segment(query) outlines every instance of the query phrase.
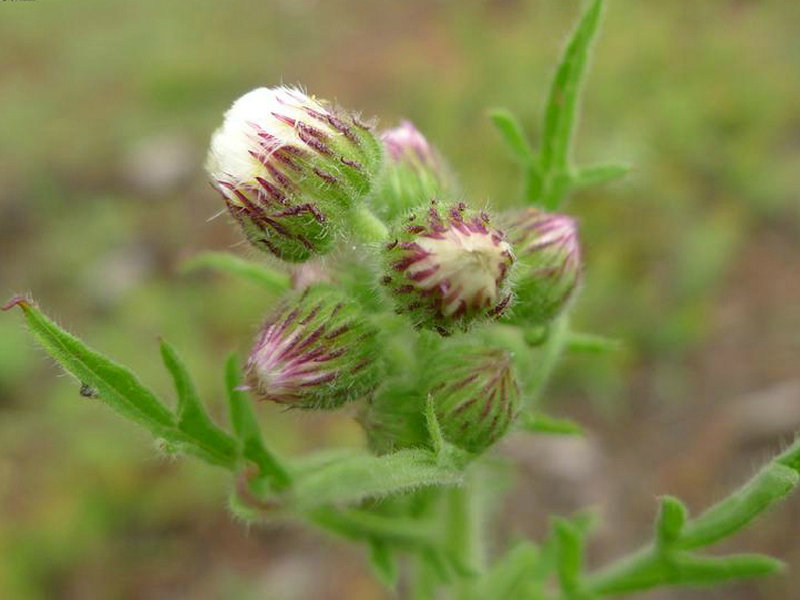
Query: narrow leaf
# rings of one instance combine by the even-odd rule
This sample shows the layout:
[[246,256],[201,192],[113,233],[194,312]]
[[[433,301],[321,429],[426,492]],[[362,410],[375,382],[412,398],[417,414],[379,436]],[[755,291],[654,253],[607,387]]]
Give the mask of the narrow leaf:
[[291,482],[290,476],[278,460],[266,447],[263,442],[259,426],[251,407],[248,395],[243,390],[239,389],[242,381],[237,358],[234,354],[227,359],[225,377],[231,424],[241,446],[241,455],[250,460],[258,466],[262,476],[269,480],[276,490],[286,488]]
[[688,511],[684,504],[677,498],[670,496],[663,496],[661,499],[660,511],[656,523],[656,537],[657,541],[660,546],[669,546],[678,540],[687,517]]
[[494,564],[489,572],[483,579],[480,586],[480,598],[492,598],[498,600],[514,600],[523,596],[522,591],[526,583],[530,581],[540,555],[539,551],[535,545],[526,541],[517,544],[504,556]]
[[380,539],[374,538],[369,541],[370,550],[369,561],[373,571],[381,582],[387,587],[391,589],[395,588],[397,584],[399,573],[396,561],[390,545]]
[[160,348],[163,362],[173,378],[178,398],[178,428],[193,440],[197,445],[202,447],[210,454],[217,454],[224,459],[227,464],[233,465],[236,461],[236,443],[231,437],[214,424],[208,416],[199,398],[188,371],[173,347],[162,339]]
[[575,352],[595,353],[596,354],[620,350],[624,345],[618,340],[597,335],[574,332],[570,331],[567,338],[566,344],[568,350]]
[[600,165],[594,165],[577,169],[572,175],[571,187],[574,189],[584,188],[602,184],[625,176],[630,170],[630,165],[622,164],[604,164]]
[[434,404],[431,395],[429,394],[426,401],[426,425],[433,447],[434,454],[440,455],[444,447],[444,440],[435,410]]
[[520,416],[518,423],[523,430],[536,434],[578,435],[583,435],[583,430],[581,426],[567,419],[557,418],[538,413],[523,412]]
[[697,518],[687,524],[679,542],[681,548],[690,549],[709,545],[728,536],[744,527],[757,516],[790,492],[800,482],[800,474],[792,468],[773,462],[766,466],[752,479],[735,493],[709,509]]
[[207,268],[227,273],[250,280],[277,294],[287,291],[290,287],[290,278],[287,274],[225,252],[204,252],[184,262],[181,268],[182,272],[190,272],[203,268]]
[[557,518],[554,522],[554,530],[556,542],[557,570],[560,583],[563,590],[568,593],[575,593],[579,588],[583,557],[583,541],[579,530],[566,519]]
[[143,386],[132,372],[86,346],[78,339],[60,328],[29,302],[20,298],[16,298],[4,306],[6,310],[16,305],[21,308],[32,332],[42,346],[61,366],[78,379],[84,389],[89,389],[115,411],[145,427],[155,436],[168,438],[175,423],[174,416],[155,396],[152,392]]
[[346,505],[356,503],[366,498],[375,498],[435,485],[458,485],[461,481],[461,472],[453,465],[441,464],[431,452],[419,450],[404,450],[379,457],[365,454],[354,456],[330,463],[319,469],[295,480],[294,485],[298,509],[309,509],[328,504]]
[[780,571],[783,567],[783,563],[770,557],[756,554],[739,554],[719,558],[713,557],[702,557],[687,555],[678,556],[671,565],[674,570],[666,582],[673,584],[708,585],[718,584],[727,580],[765,576],[770,575]]
[[565,49],[551,86],[545,112],[541,158],[542,170],[547,174],[555,168],[562,171],[567,171],[571,139],[578,110],[580,86],[586,72],[591,45],[599,25],[603,4],[603,0],[593,0],[572,35]]
[[502,108],[498,108],[489,110],[489,117],[501,136],[503,140],[515,159],[525,165],[533,163],[534,159],[534,153],[524,133],[521,125],[514,115],[506,109]]
[[434,542],[433,531],[427,524],[417,519],[403,517],[383,515],[360,509],[338,509],[327,506],[304,513],[306,517],[319,526],[348,539],[361,541],[375,539],[404,548],[417,548],[431,546]]
[[141,425],[157,438],[161,439],[166,447],[192,454],[212,464],[232,468],[234,463],[234,455],[221,448],[197,440],[180,429],[174,415],[151,391],[142,385],[131,371],[115,363],[108,358],[86,346],[83,342],[60,328],[29,302],[21,298],[15,298],[4,306],[5,310],[18,305],[23,311],[31,330],[43,347],[64,368],[80,381],[82,393],[91,397],[97,397],[120,415]]

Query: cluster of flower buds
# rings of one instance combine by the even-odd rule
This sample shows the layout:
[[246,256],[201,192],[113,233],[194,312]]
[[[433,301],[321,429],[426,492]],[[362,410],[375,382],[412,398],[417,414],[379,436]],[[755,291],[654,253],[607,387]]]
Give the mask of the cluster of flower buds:
[[367,395],[376,387],[380,380],[379,346],[377,342],[377,330],[364,319],[360,307],[337,290],[323,284],[318,284],[287,298],[278,310],[268,318],[258,335],[247,364],[248,384],[258,397],[298,408],[331,409]]
[[503,233],[493,227],[487,212],[468,209],[464,203],[442,205],[433,200],[428,208],[414,211],[397,223],[383,254],[383,276],[381,281],[390,291],[397,312],[407,314],[417,327],[436,330],[445,335],[459,329],[464,330],[479,317],[496,317],[506,309],[511,299],[508,283],[508,273],[515,259]]
[[212,183],[222,195],[229,210],[253,245],[287,261],[300,262],[330,250],[338,232],[346,225],[347,212],[369,192],[381,165],[383,152],[380,142],[366,125],[354,115],[310,97],[295,88],[257,88],[239,98],[226,114],[223,126],[213,135],[207,166]]
[[[529,209],[505,216],[503,226],[508,235],[494,225],[489,213],[447,200],[455,188],[441,157],[410,122],[384,132],[379,140],[357,117],[289,87],[255,89],[235,102],[212,141],[207,167],[213,183],[252,244],[295,264],[293,290],[261,328],[247,363],[247,383],[257,397],[304,409],[334,409],[351,400],[364,399],[360,417],[372,448],[379,454],[402,448],[425,446],[431,442],[425,415],[425,401],[432,401],[444,439],[469,453],[480,454],[506,433],[519,411],[520,394],[508,350],[484,347],[479,341],[415,334],[406,321],[384,314],[387,300],[419,330],[432,330],[444,336],[465,331],[477,321],[501,317],[527,325],[548,323],[566,306],[579,283],[581,266],[576,224],[570,217]],[[379,217],[390,222],[389,237],[381,246],[353,247],[353,251],[379,253],[385,296],[375,295],[370,262],[356,258],[331,281],[330,266],[308,260],[329,250],[340,233],[345,233],[364,214],[357,204],[368,200]],[[404,369],[384,365],[380,337],[387,339],[390,320],[409,337],[408,344],[420,344]]]
[[477,454],[484,451],[502,437],[516,418],[520,407],[520,391],[513,372],[511,355],[505,350],[465,347],[458,349],[451,349],[434,368],[429,380],[429,393],[444,439],[466,451]]
[[381,136],[385,151],[386,163],[381,185],[376,194],[375,208],[380,216],[390,221],[421,205],[427,204],[431,199],[440,198],[452,193],[455,186],[443,159],[417,128],[410,121],[404,121],[397,127],[384,131]]
[[573,218],[560,214],[548,213],[532,208],[510,215],[506,220],[506,230],[518,261],[515,277],[515,287],[516,299],[511,318],[529,324],[544,324],[556,317],[567,305],[579,284],[581,275],[581,261],[577,227]]

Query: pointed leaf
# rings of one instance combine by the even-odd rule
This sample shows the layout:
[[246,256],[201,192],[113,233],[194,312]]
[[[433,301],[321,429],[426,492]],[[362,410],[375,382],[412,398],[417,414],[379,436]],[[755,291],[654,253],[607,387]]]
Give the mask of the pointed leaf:
[[340,505],[353,504],[367,498],[377,498],[433,485],[459,485],[462,479],[461,471],[454,465],[443,464],[431,452],[420,450],[404,450],[379,457],[365,454],[345,458],[339,461],[329,463],[317,470],[295,479],[294,485],[297,508],[308,509],[328,504]]
[[289,474],[274,455],[267,449],[263,442],[259,426],[251,407],[248,394],[240,389],[242,379],[236,355],[231,355],[226,364],[225,377],[231,424],[240,444],[240,454],[260,467],[260,475],[269,480],[275,489],[279,490],[287,487],[291,481]]
[[132,372],[86,346],[83,342],[60,328],[31,303],[21,298],[15,298],[4,306],[5,310],[18,305],[23,311],[31,330],[43,347],[64,368],[80,381],[83,395],[97,397],[120,415],[133,421],[147,429],[154,436],[161,439],[166,447],[192,454],[212,464],[232,468],[234,456],[218,448],[198,442],[179,428],[175,416],[150,390],[143,386]]
[[687,517],[688,511],[684,504],[677,498],[670,496],[662,496],[660,509],[656,524],[656,535],[657,543],[661,546],[669,546],[678,540]]
[[583,435],[583,430],[581,426],[567,419],[557,418],[538,413],[522,412],[518,422],[520,427],[525,431],[536,434],[579,435]]
[[552,172],[554,167],[559,170],[567,171],[571,140],[578,109],[580,87],[586,72],[591,44],[597,31],[603,6],[603,0],[593,0],[572,35],[564,51],[551,87],[545,111],[541,157],[542,170],[546,173]]
[[491,569],[483,579],[480,586],[480,598],[493,598],[497,600],[513,600],[517,598],[524,597],[521,593],[526,583],[532,579],[532,575],[540,555],[538,548],[530,542],[524,541],[517,544],[504,556],[493,565]]
[[15,305],[21,308],[32,332],[42,346],[61,366],[78,379],[84,389],[88,389],[117,412],[145,427],[158,437],[168,437],[175,422],[174,416],[155,396],[152,392],[143,386],[132,372],[86,346],[78,339],[59,327],[32,304],[22,298],[16,298],[3,307],[7,310]]
[[521,125],[513,114],[505,108],[497,108],[489,110],[489,117],[514,157],[518,161],[523,164],[531,164],[534,160],[534,153],[524,133]]
[[426,425],[433,447],[434,453],[438,455],[442,453],[445,444],[443,436],[435,410],[434,404],[431,395],[429,394],[426,401],[426,411],[425,415],[426,419]]
[[225,252],[204,252],[186,261],[180,269],[184,272],[189,272],[203,268],[207,268],[228,273],[251,281],[258,284],[268,290],[277,294],[287,291],[290,287],[290,278],[287,274]]
[[623,346],[622,342],[618,340],[597,335],[574,332],[570,331],[567,337],[566,345],[568,350],[575,352],[598,353],[602,353],[620,350]]
[[387,587],[391,589],[395,588],[397,584],[399,573],[396,561],[390,545],[380,539],[374,538],[369,541],[370,551],[370,564],[374,572],[380,581]]
[[235,441],[212,422],[206,413],[201,403],[186,367],[173,347],[162,339],[161,344],[162,360],[172,377],[175,385],[178,399],[178,428],[193,440],[197,445],[202,447],[210,454],[216,454],[224,458],[224,462],[231,465],[235,464],[237,456],[236,445]]
[[582,536],[578,528],[566,519],[559,518],[554,520],[554,530],[556,542],[557,570],[559,579],[562,589],[568,593],[575,593],[580,587],[580,576],[583,560],[583,541]]
[[594,165],[577,169],[572,175],[571,187],[574,189],[579,189],[602,184],[625,176],[630,170],[630,165],[622,164],[604,164],[600,165]]

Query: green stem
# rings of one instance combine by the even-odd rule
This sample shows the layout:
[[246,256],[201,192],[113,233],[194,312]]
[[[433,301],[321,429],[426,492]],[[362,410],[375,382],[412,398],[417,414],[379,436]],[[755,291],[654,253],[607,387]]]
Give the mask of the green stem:
[[529,408],[535,407],[556,365],[566,346],[569,330],[569,324],[567,315],[562,315],[551,324],[549,335],[547,340],[541,348],[541,354],[539,358],[539,364],[525,383],[526,395]]
[[700,557],[688,554],[685,550],[707,546],[742,529],[756,517],[790,492],[799,482],[797,455],[800,450],[800,441],[796,441],[790,448],[768,464],[748,482],[738,490],[683,526],[679,535],[664,548],[650,544],[587,577],[585,589],[590,593],[603,596],[646,589],[665,584],[686,584],[719,581],[735,577],[766,575],[780,567],[779,563],[766,557],[740,555],[718,558]]
[[356,236],[364,242],[370,243],[383,241],[388,238],[389,232],[385,224],[365,205],[361,204],[354,208],[351,213],[351,225]]

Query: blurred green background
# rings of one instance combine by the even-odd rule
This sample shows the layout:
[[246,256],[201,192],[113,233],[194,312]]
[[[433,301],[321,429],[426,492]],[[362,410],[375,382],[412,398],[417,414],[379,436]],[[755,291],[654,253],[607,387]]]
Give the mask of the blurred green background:
[[[579,0],[219,1],[36,0],[0,3],[0,300],[29,290],[49,313],[92,345],[135,369],[149,385],[169,398],[170,384],[157,356],[157,336],[164,336],[183,352],[208,403],[222,416],[221,363],[230,350],[246,351],[255,328],[273,300],[250,283],[208,273],[180,274],[181,261],[205,249],[227,250],[253,257],[225,217],[210,220],[222,206],[201,171],[207,142],[232,100],[255,86],[302,83],[311,93],[378,116],[385,127],[410,117],[449,158],[472,202],[503,206],[519,200],[521,179],[486,117],[486,107],[505,106],[517,113],[533,135],[561,44],[582,8]],[[592,565],[601,563],[649,538],[657,494],[673,493],[697,512],[743,481],[800,426],[800,4],[786,0],[610,1],[589,78],[577,143],[578,162],[625,160],[635,167],[625,181],[576,194],[567,208],[581,220],[587,279],[574,318],[581,329],[625,340],[625,350],[601,356],[573,355],[562,363],[547,399],[551,412],[571,416],[592,431],[586,439],[511,438],[497,450],[521,467],[496,537],[545,533],[548,515],[593,505],[604,522],[589,553]],[[336,541],[291,526],[245,527],[227,513],[228,476],[192,460],[167,461],[144,434],[84,397],[34,345],[16,313],[0,315],[0,599],[91,598],[379,599],[387,597],[367,573],[361,555]],[[789,599],[800,589],[799,497],[793,497],[725,548],[769,552],[790,563],[786,576],[701,591],[667,590],[641,596],[652,599]],[[285,453],[363,441],[348,417],[287,414],[261,405],[265,433]]]

